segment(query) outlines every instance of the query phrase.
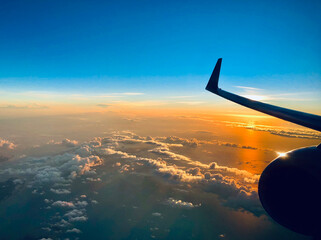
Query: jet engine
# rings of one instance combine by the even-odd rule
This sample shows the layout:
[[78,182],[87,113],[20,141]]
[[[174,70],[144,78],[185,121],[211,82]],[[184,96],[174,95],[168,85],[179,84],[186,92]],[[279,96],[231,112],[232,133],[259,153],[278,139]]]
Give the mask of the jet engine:
[[270,163],[263,172],[260,178],[258,191],[260,200],[264,208],[273,219],[280,224],[298,233],[314,236],[321,236],[321,148],[321,144],[317,147],[307,147],[294,150],[280,156]]

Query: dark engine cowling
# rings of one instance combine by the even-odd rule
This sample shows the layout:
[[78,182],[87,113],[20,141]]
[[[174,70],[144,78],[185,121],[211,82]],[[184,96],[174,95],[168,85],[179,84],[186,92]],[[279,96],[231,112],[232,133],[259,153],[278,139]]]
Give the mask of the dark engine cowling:
[[277,222],[295,232],[316,237],[321,237],[321,144],[317,147],[311,147],[303,148],[291,151],[277,158],[266,167],[261,176],[259,182],[259,197],[263,207],[272,218]]

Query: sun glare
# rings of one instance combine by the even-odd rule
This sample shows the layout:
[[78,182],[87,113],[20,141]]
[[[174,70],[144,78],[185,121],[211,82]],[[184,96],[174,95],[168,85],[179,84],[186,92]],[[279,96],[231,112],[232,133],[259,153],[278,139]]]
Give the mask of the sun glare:
[[277,152],[277,153],[279,157],[283,157],[287,156],[287,153],[283,152]]
[[243,96],[252,100],[259,101],[265,100],[268,98],[266,96],[258,95],[245,95]]

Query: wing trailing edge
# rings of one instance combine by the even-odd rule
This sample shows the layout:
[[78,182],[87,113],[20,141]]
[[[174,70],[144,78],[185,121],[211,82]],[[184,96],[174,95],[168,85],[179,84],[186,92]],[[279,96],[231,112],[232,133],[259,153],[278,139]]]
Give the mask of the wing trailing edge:
[[206,91],[207,90],[224,98],[246,107],[250,108],[263,113],[285,120],[296,124],[316,130],[321,132],[321,116],[284,108],[265,103],[253,100],[231,93],[218,88],[218,83],[220,72],[222,58],[219,58],[214,69],[212,74],[206,87]]

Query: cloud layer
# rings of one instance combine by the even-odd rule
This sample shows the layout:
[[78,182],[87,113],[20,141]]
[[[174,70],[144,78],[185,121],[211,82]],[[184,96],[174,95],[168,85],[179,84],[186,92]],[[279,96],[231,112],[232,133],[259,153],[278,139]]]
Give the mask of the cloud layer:
[[[190,149],[194,149],[205,143],[196,139],[186,139],[173,136],[167,137],[143,137],[130,132],[116,132],[104,138],[98,137],[91,141],[82,143],[73,140],[65,139],[60,142],[50,142],[55,145],[63,145],[70,150],[54,155],[39,157],[24,157],[12,163],[8,163],[0,172],[2,178],[13,179],[16,185],[26,186],[34,194],[42,196],[46,211],[57,212],[47,224],[43,226],[44,237],[54,237],[52,229],[59,229],[59,233],[80,234],[84,231],[77,225],[88,220],[87,209],[91,206],[98,204],[97,200],[90,198],[85,194],[75,195],[72,189],[75,183],[80,184],[98,184],[103,182],[106,170],[117,172],[125,177],[134,174],[148,176],[161,180],[174,186],[183,186],[191,191],[195,189],[216,195],[224,206],[232,209],[250,212],[257,216],[264,214],[258,199],[256,186],[259,176],[244,170],[221,165],[216,162],[208,164],[193,160],[191,157],[177,153],[175,150],[185,147]],[[166,197],[162,201],[170,207],[189,209],[199,208],[203,206],[201,201],[192,202],[182,198]],[[152,216],[162,216],[162,213],[155,212]]]

